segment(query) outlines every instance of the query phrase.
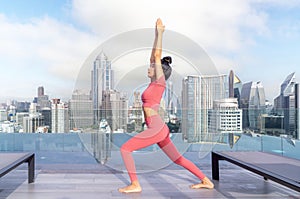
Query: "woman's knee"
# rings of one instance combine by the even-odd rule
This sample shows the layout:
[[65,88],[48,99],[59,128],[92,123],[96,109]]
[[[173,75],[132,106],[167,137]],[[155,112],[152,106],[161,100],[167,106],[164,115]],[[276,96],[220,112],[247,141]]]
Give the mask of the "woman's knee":
[[133,151],[126,143],[122,145],[120,149],[121,152],[124,153],[129,153]]

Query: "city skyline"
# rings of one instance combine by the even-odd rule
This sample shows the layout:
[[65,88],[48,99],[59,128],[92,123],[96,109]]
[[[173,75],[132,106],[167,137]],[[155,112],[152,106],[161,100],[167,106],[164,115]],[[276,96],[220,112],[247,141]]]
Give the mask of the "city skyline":
[[[7,99],[17,99],[32,100],[36,93],[36,87],[45,86],[46,94],[53,98],[71,99],[72,94],[78,73],[90,53],[106,40],[119,33],[141,28],[152,28],[157,17],[162,17],[167,29],[175,31],[185,35],[200,45],[211,58],[220,74],[228,74],[231,69],[244,83],[252,81],[261,81],[265,89],[267,99],[271,102],[280,94],[279,86],[288,74],[295,72],[298,81],[300,59],[297,55],[300,36],[299,12],[300,2],[295,1],[283,2],[274,0],[264,1],[257,0],[224,2],[220,1],[192,1],[188,4],[184,2],[174,1],[159,2],[133,1],[130,7],[125,2],[105,1],[47,1],[41,2],[30,0],[11,3],[4,1],[0,1],[0,24],[2,28],[0,32],[1,43],[0,52],[0,63],[2,71],[0,97],[1,102]],[[124,6],[126,10],[119,10]],[[163,8],[168,7],[168,12]]]

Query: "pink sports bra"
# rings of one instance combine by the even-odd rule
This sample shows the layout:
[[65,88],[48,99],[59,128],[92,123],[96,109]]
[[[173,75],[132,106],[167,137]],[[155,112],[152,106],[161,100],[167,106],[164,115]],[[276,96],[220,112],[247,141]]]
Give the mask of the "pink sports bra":
[[141,97],[143,102],[143,107],[147,107],[151,108],[156,111],[158,111],[160,106],[160,102],[164,91],[166,86],[165,78],[163,74],[159,79],[154,81],[155,82],[151,82],[143,93]]

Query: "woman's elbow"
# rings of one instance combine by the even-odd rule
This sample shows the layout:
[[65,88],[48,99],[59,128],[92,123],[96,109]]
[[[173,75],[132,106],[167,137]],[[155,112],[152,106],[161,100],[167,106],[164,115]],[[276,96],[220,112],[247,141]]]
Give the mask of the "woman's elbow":
[[150,59],[150,63],[154,63],[155,61],[155,57],[153,55]]

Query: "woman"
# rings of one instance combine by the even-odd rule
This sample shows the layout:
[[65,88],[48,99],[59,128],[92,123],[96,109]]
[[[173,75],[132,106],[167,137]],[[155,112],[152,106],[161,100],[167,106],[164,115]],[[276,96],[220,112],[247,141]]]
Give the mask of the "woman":
[[207,188],[212,189],[214,185],[192,162],[184,158],[178,151],[169,137],[169,130],[167,126],[158,114],[158,111],[161,99],[166,86],[165,80],[167,80],[171,74],[172,69],[171,69],[170,65],[172,61],[171,57],[166,57],[161,60],[162,50],[162,37],[165,28],[160,18],[156,20],[155,39],[150,60],[150,66],[148,70],[148,77],[150,78],[151,82],[142,95],[143,107],[144,114],[146,123],[148,128],[130,139],[121,147],[120,151],[131,181],[131,185],[119,189],[120,192],[125,193],[141,192],[142,190],[137,177],[134,161],[131,152],[146,147],[156,143],[166,154],[173,162],[187,169],[200,179],[201,183],[192,185],[191,188]]

